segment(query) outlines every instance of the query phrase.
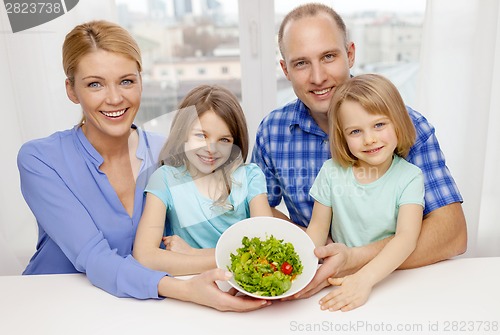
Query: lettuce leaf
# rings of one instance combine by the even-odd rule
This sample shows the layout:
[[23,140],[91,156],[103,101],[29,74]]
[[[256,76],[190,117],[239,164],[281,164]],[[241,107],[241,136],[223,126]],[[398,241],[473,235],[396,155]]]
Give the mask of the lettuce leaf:
[[[295,277],[301,274],[303,268],[299,256],[295,251],[293,244],[289,242],[285,242],[281,239],[277,239],[272,235],[263,241],[259,237],[248,238],[247,236],[243,237],[242,242],[243,246],[237,249],[236,254],[230,253],[231,265],[229,269],[233,274],[236,281],[247,292],[262,296],[277,296],[282,294],[289,290]],[[281,267],[284,262],[288,262],[293,268],[292,273],[288,275],[280,271]]]

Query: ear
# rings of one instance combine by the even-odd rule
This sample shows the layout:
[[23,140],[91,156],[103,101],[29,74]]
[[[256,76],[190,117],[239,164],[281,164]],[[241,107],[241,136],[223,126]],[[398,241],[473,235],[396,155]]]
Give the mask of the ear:
[[65,82],[66,92],[68,97],[73,103],[78,104],[79,104],[79,100],[74,90],[74,86],[71,83],[69,79],[66,79]]
[[354,66],[355,58],[355,44],[352,42],[350,42],[347,48],[347,53],[349,64],[349,68],[352,68],[353,64]]
[[288,74],[287,66],[285,60],[281,59],[280,61],[280,65],[284,74],[288,80],[290,80]]

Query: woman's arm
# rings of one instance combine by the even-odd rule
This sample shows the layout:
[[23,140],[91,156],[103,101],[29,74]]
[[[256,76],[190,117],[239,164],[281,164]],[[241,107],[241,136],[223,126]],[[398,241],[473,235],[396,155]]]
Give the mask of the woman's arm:
[[259,309],[270,305],[271,302],[261,299],[256,299],[246,296],[236,296],[230,293],[221,291],[218,287],[215,281],[225,281],[231,278],[231,273],[221,269],[213,269],[186,280],[169,277],[165,277],[161,279],[158,285],[158,291],[161,296],[172,298],[184,301],[190,301],[202,305],[211,307],[221,311],[227,311],[244,312]]
[[152,269],[160,271],[165,271],[173,275],[185,275],[197,273],[216,267],[214,249],[201,250],[201,252],[194,252],[191,254],[177,252],[159,248],[163,235],[166,213],[166,206],[160,199],[151,193],[147,193],[145,207],[137,231],[134,244],[133,255],[140,263]]
[[[112,248],[99,226],[131,225],[130,219],[125,212],[121,215],[113,211],[113,207],[107,201],[97,183],[106,181],[106,177],[90,167],[73,146],[73,142],[53,137],[50,141],[46,140],[23,145],[18,154],[18,166],[23,196],[35,217],[40,228],[57,246],[77,271],[84,273],[94,285],[116,296],[125,297],[133,297],[142,299],[158,297],[157,287],[153,285],[166,273],[152,271],[140,265],[132,257],[118,254],[116,247]],[[123,242],[126,251],[128,241]]]

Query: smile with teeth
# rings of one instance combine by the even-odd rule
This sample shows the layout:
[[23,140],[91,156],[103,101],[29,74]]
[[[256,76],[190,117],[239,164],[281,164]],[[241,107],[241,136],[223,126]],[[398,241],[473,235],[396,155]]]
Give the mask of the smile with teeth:
[[365,150],[364,152],[369,154],[378,152],[379,151],[384,147],[377,147],[379,148],[375,148],[370,150]]
[[118,110],[120,111],[108,112],[100,111],[101,113],[107,117],[115,118],[118,117],[122,116],[126,111],[128,109],[124,108],[126,109]]
[[202,156],[198,155],[199,159],[203,162],[207,164],[214,164],[214,162],[218,159],[214,157],[210,157]]
[[328,88],[318,91],[313,91],[313,93],[317,95],[321,95],[329,92],[332,88]]

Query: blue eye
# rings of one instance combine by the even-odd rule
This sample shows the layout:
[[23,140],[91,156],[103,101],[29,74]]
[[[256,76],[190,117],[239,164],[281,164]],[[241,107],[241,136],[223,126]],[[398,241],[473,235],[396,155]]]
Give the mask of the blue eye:
[[335,56],[334,54],[328,54],[324,56],[324,58],[326,61],[330,61],[334,60]]
[[88,87],[93,88],[98,88],[102,86],[100,83],[96,82],[91,82],[93,83],[89,83],[88,86]]
[[353,130],[349,133],[352,135],[355,135],[360,133],[360,130],[356,129],[357,130]]
[[126,86],[130,85],[134,83],[133,81],[129,79],[126,79],[122,81],[121,84]]
[[304,61],[299,61],[295,63],[294,66],[294,67],[299,68],[305,66],[306,62]]
[[375,128],[379,128],[384,126],[386,124],[382,122],[380,122],[375,124]]

